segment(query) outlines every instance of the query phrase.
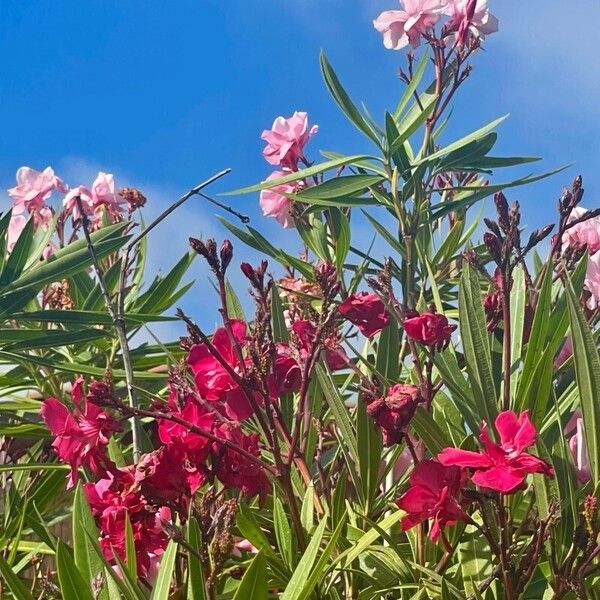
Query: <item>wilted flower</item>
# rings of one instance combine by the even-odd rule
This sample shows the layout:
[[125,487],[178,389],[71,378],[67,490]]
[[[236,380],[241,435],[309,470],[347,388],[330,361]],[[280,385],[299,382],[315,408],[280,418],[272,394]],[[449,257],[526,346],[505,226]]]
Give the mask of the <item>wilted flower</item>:
[[[292,214],[292,201],[283,194],[293,194],[296,190],[296,186],[292,183],[276,185],[275,187],[261,190],[259,202],[264,216],[275,218],[284,228],[289,228],[294,227],[294,222]],[[276,171],[267,177],[266,181],[278,179],[286,175],[284,171]]]
[[318,125],[313,125],[309,130],[308,125],[308,116],[306,112],[295,112],[289,119],[282,116],[276,118],[270,130],[264,130],[260,137],[268,143],[262,153],[268,163],[295,171],[299,161],[303,156],[304,147],[312,136],[318,131]]
[[418,405],[423,399],[417,387],[409,384],[396,384],[390,388],[386,396],[372,401],[367,406],[367,412],[374,420],[377,427],[382,434],[384,445],[389,446],[400,443],[404,437],[407,428],[416,411]]
[[382,12],[373,22],[375,29],[383,35],[384,46],[389,49],[399,50],[410,44],[415,48],[419,46],[421,36],[425,34],[439,21],[444,4],[441,0],[402,0],[404,10],[390,10]]
[[425,460],[417,464],[409,477],[410,487],[396,502],[399,508],[409,513],[401,520],[402,531],[406,531],[420,523],[432,519],[429,535],[434,542],[438,539],[443,529],[460,521],[468,520],[468,516],[464,511],[461,505],[460,493],[464,483],[464,479],[460,467],[447,467],[433,460]]
[[357,326],[363,335],[370,338],[380,332],[390,324],[390,316],[386,310],[385,306],[381,299],[376,294],[365,292],[359,292],[351,295],[342,302],[338,308],[338,313]]
[[[261,467],[235,450],[216,442],[213,445],[213,468],[218,479],[224,486],[238,489],[245,495],[249,497],[260,495],[263,499],[272,487],[269,481]],[[258,457],[260,456],[259,441],[260,437],[258,433],[246,434],[238,427],[224,424],[215,429],[220,438],[230,440],[252,455]]]
[[460,46],[465,45],[468,41],[470,36],[477,38],[482,38],[487,35],[498,31],[498,20],[494,15],[490,13],[488,6],[488,0],[448,0],[443,12],[449,16],[449,21],[446,26],[447,33],[454,33],[456,43]]
[[479,437],[483,447],[481,453],[455,448],[446,448],[438,455],[438,459],[443,465],[469,468],[475,470],[471,480],[477,485],[504,493],[513,493],[523,486],[526,476],[531,473],[540,473],[552,477],[554,472],[551,466],[541,459],[525,451],[529,447],[535,444],[537,433],[527,411],[522,412],[518,417],[513,411],[504,411],[499,414],[495,421],[495,425],[500,437],[500,444],[493,442],[487,433],[487,424],[483,424]]
[[425,345],[438,349],[443,347],[449,342],[452,332],[456,329],[456,325],[449,325],[447,318],[444,315],[429,311],[420,314],[416,313],[415,316],[409,316],[403,323],[406,334],[412,339]]

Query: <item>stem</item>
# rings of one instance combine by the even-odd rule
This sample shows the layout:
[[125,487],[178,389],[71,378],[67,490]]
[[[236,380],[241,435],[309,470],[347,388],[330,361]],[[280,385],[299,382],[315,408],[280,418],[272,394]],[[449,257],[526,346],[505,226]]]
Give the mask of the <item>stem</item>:
[[[123,316],[115,307],[111,299],[102,268],[100,264],[90,235],[88,218],[83,209],[81,197],[77,195],[76,200],[81,217],[81,222],[87,245],[106,307],[117,333],[121,350],[125,375],[128,402],[131,409],[137,408],[137,401],[134,394],[134,376],[128,340]],[[132,434],[133,456],[134,462],[139,459],[141,446],[141,430],[139,422],[135,421],[132,424]]]

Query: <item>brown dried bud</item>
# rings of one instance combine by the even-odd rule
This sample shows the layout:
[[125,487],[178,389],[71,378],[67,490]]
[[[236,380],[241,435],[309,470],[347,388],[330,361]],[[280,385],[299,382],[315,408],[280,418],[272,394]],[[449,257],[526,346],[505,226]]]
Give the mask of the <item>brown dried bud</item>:
[[220,274],[220,265],[219,260],[217,257],[215,239],[209,239],[206,243],[198,239],[190,237],[189,240],[190,245],[194,251],[205,258],[210,267],[216,274]]
[[48,285],[44,290],[42,294],[42,301],[43,305],[51,309],[62,310],[70,310],[75,308],[75,303],[70,294],[69,286],[69,282],[66,278],[59,282],[55,282]]
[[336,267],[331,263],[321,263],[314,271],[316,280],[323,293],[324,297],[330,299],[335,297],[339,291],[339,285]]
[[114,406],[117,401],[114,395],[111,382],[108,380],[92,380],[88,386],[88,392],[86,398],[87,401],[101,407]]
[[233,247],[232,243],[228,240],[224,240],[222,244],[220,252],[220,256],[222,271],[225,272],[231,261],[233,256]]
[[526,246],[525,251],[526,252],[530,250],[534,247],[550,234],[554,227],[554,224],[549,224],[541,229],[537,229],[533,231]]
[[128,205],[128,210],[130,214],[139,208],[143,207],[146,203],[147,199],[138,189],[134,188],[122,188],[118,193],[121,197],[125,199]]

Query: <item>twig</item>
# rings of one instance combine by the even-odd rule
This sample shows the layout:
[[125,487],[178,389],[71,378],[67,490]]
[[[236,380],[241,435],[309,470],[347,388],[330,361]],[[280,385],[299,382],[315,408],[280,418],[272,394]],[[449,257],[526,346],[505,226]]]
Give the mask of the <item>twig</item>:
[[191,197],[194,195],[198,195],[201,190],[230,172],[231,168],[226,168],[206,180],[190,190],[182,196],[164,211],[147,227],[130,241],[127,248],[133,248],[145,236],[168,216]]

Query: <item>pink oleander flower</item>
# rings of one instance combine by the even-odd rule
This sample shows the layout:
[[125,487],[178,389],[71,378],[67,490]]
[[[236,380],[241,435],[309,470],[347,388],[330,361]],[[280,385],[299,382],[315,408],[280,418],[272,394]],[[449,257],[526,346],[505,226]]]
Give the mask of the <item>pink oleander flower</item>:
[[410,44],[414,48],[419,47],[421,37],[433,28],[440,19],[444,3],[440,0],[402,0],[403,10],[390,10],[382,12],[373,22],[375,29],[383,35],[384,46],[389,49],[399,50]]
[[449,20],[446,26],[447,33],[453,34],[457,45],[462,46],[468,42],[469,37],[478,38],[482,38],[489,34],[494,33],[498,31],[498,20],[494,15],[490,13],[488,6],[488,0],[448,0],[443,13],[449,16]]
[[301,380],[301,370],[296,360],[291,354],[291,350],[288,344],[280,343],[276,343],[276,354],[273,369],[273,373],[268,377],[267,385],[271,397],[278,398],[285,394],[294,392],[300,390]]
[[26,166],[24,166],[18,169],[16,176],[17,185],[7,191],[14,202],[13,211],[14,214],[20,214],[26,210],[29,212],[39,211],[45,207],[45,202],[50,196],[52,191],[56,190],[66,193],[68,188],[55,174],[52,168],[48,167],[41,172]]
[[112,221],[117,221],[121,220],[123,213],[128,207],[127,200],[115,192],[115,187],[114,176],[111,174],[99,172],[91,187],[79,186],[71,190],[65,197],[63,201],[64,212],[72,214],[74,219],[79,219],[81,215],[79,209],[76,198],[80,197],[83,210],[86,215],[92,216],[94,221],[100,220],[104,209]]
[[[215,441],[213,445],[213,453],[212,462],[214,471],[218,479],[226,487],[239,489],[245,496],[250,497],[257,495],[263,500],[271,490],[271,485],[263,469],[258,465],[236,451]],[[227,424],[223,424],[214,431],[220,438],[229,440],[235,443],[253,456],[260,457],[259,441],[260,437],[258,433],[246,434],[238,427]]]
[[[600,217],[593,217],[574,226],[566,230],[563,235],[562,240],[563,248],[586,245],[590,255],[593,255],[600,250]],[[588,211],[581,207],[575,207],[571,213],[569,223],[584,216]]]
[[390,388],[386,396],[370,401],[367,406],[367,412],[374,420],[376,426],[382,434],[384,445],[389,446],[401,443],[418,406],[423,400],[418,388],[409,384],[396,384]]
[[98,473],[110,468],[111,463],[106,454],[106,448],[111,434],[120,430],[120,425],[108,414],[92,403],[83,401],[83,378],[78,378],[73,385],[71,396],[74,407],[73,413],[57,399],[53,397],[44,400],[40,412],[44,421],[55,438],[52,445],[61,460],[69,464],[71,468],[67,489],[73,487],[77,480],[79,466],[87,466],[93,473]]
[[428,346],[437,349],[441,349],[449,343],[452,333],[456,329],[456,325],[449,325],[447,318],[444,315],[430,311],[428,311],[420,314],[416,313],[403,321],[403,325],[406,333],[411,339]]
[[362,291],[351,295],[342,302],[338,308],[339,314],[357,326],[362,334],[369,338],[380,332],[390,324],[390,316],[387,311],[383,302],[376,294]]
[[586,302],[587,307],[591,310],[594,310],[600,306],[600,252],[598,252],[593,255],[588,257],[587,269],[584,281],[584,288],[589,292],[589,296]]
[[[243,420],[249,418],[253,413],[253,409],[244,391],[232,375],[217,358],[213,356],[206,344],[197,344],[192,347],[188,356],[188,362],[195,376],[196,386],[202,398],[211,402],[221,403],[228,417],[235,420]],[[219,353],[222,359],[235,371],[239,370],[239,358],[225,327],[220,327],[214,333],[212,339],[212,345]],[[244,320],[231,320],[231,326],[233,335],[238,344],[243,345],[246,339],[247,331],[247,326]]]
[[518,417],[513,411],[504,411],[499,414],[495,422],[496,429],[500,437],[500,444],[493,442],[488,434],[487,424],[483,423],[479,437],[484,448],[479,452],[468,451],[456,448],[446,448],[437,457],[440,463],[447,466],[457,466],[475,470],[471,480],[477,485],[507,494],[512,493],[523,487],[526,476],[532,473],[540,473],[550,477],[554,476],[553,468],[543,460],[527,452],[526,449],[535,444],[537,433],[527,411],[522,412]]
[[318,125],[313,125],[309,130],[308,123],[308,116],[306,112],[295,112],[289,119],[282,116],[276,118],[270,130],[264,130],[260,137],[268,143],[263,152],[264,159],[270,164],[286,168],[293,171],[297,170],[298,163],[303,156],[304,148],[308,141],[318,130]]
[[429,536],[433,542],[437,541],[445,528],[453,525],[459,521],[465,521],[470,519],[461,506],[461,490],[464,485],[464,478],[459,467],[447,467],[433,460],[425,460],[417,464],[409,477],[410,487],[396,502],[399,508],[409,513],[401,520],[402,531],[406,531],[424,521],[432,520]]
[[591,472],[587,450],[583,420],[582,415],[580,410],[576,410],[567,424],[564,431],[565,435],[569,438],[569,447],[571,451],[574,463],[576,475],[578,482],[584,484],[591,480]]
[[[295,226],[292,214],[293,200],[288,198],[283,194],[293,194],[296,190],[296,185],[289,183],[266,189],[260,191],[260,205],[264,216],[275,218],[284,228],[291,228]],[[281,171],[276,171],[267,177],[266,181],[271,181],[285,176],[287,172]]]
[[13,249],[20,235],[25,227],[27,223],[28,219],[25,215],[19,214],[13,214],[11,217],[8,228],[7,247],[9,253]]

